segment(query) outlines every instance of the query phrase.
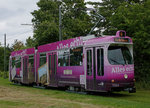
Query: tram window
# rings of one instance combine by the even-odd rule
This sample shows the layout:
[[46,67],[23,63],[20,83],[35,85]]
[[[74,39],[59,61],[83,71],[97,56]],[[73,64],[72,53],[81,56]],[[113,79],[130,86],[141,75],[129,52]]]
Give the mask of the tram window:
[[44,65],[46,62],[46,54],[40,54],[40,66]]
[[34,67],[34,55],[30,55],[29,58],[29,65],[31,65],[31,67]]
[[16,57],[15,64],[16,64],[16,68],[21,68],[21,57]]
[[13,57],[12,60],[12,67],[16,66],[15,65],[15,57]]
[[104,74],[104,53],[103,49],[98,49],[97,52],[97,72],[98,76],[103,76]]
[[110,46],[108,49],[108,59],[110,64],[115,65],[122,65],[129,64],[133,64],[133,59],[130,52],[128,48],[123,46]]
[[60,55],[58,58],[58,66],[69,66],[69,55]]
[[56,75],[57,69],[56,65],[57,61],[57,57],[55,53],[54,58],[54,72]]
[[92,52],[93,51],[89,50],[87,52],[87,75],[90,76],[92,75]]
[[82,58],[83,54],[83,48],[81,47],[78,48],[70,49],[70,66],[81,66],[83,62]]
[[124,58],[126,64],[133,64],[133,59],[131,54],[127,47],[123,47],[125,48],[122,48],[122,51]]
[[69,49],[64,49],[66,50],[60,50],[58,53],[58,66],[69,66]]

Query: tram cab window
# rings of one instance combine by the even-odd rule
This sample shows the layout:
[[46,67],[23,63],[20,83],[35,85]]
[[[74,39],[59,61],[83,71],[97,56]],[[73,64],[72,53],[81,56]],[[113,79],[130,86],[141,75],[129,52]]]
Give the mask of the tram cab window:
[[66,49],[58,51],[58,66],[69,66],[69,49]]
[[40,54],[40,66],[44,65],[46,62],[46,54]]
[[83,48],[81,47],[76,48],[70,49],[70,66],[81,66],[83,62],[82,63],[83,59],[82,61],[83,52]]
[[110,64],[115,65],[124,65],[127,64],[125,65],[129,64],[133,64],[133,59],[130,52],[128,48],[124,46],[110,46],[108,49],[108,59]]

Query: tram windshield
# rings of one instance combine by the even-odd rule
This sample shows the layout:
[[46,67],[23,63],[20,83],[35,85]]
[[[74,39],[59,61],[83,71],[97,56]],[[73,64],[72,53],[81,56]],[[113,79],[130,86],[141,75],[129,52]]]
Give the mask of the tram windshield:
[[110,46],[108,49],[108,59],[110,64],[115,65],[124,65],[127,64],[125,65],[129,64],[133,64],[133,59],[130,52],[128,48],[123,46]]

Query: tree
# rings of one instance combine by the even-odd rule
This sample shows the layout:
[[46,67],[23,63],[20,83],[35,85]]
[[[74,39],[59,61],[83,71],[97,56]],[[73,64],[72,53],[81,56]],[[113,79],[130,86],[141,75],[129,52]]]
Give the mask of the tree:
[[92,3],[94,2],[89,2],[89,4],[94,6],[94,8],[98,11],[99,15],[100,13],[103,17],[104,15],[105,21],[101,22],[98,26],[98,30],[99,29],[98,31],[105,30],[104,31],[103,33],[106,34],[115,34],[116,28],[115,28],[111,25],[111,21],[110,19],[114,14],[115,16],[116,10],[119,6],[121,6],[124,2],[127,3],[132,4],[133,2],[138,3],[142,3],[145,1],[143,0],[102,0],[102,2],[98,2]]
[[34,25],[34,31],[35,45],[37,46],[48,43],[55,41],[58,41],[58,10],[59,2],[56,0],[40,0],[37,4],[39,8],[40,9],[33,11],[35,12],[32,12],[33,17],[32,21]]
[[16,39],[14,42],[14,44],[12,44],[12,47],[13,51],[22,50],[20,49],[25,49],[25,47],[22,41],[20,41]]
[[26,45],[26,48],[31,48],[35,46],[35,40],[33,38],[29,37],[26,39],[25,47]]
[[88,34],[92,26],[91,17],[87,14],[86,7],[86,2],[85,4],[84,0],[73,0],[75,1],[69,0],[63,0],[63,7],[62,5],[63,14],[62,12],[63,17],[62,22],[63,20],[63,38],[65,39],[72,38],[80,36],[84,36]]
[[[0,71],[4,71],[4,47],[0,45],[0,55],[1,53],[0,60]],[[11,50],[8,45],[6,48],[6,68],[8,72],[9,62],[9,57]]]
[[150,24],[149,26],[150,18],[150,1],[148,1],[141,4],[142,3],[137,3],[133,2],[132,4],[126,3],[124,3],[120,6],[118,8],[116,11],[116,12],[110,19],[111,24],[109,24],[117,30],[121,29],[126,30],[128,35],[131,36],[132,36],[134,44],[134,49],[135,67],[135,71],[137,80],[148,80],[150,76],[150,67],[149,69],[150,63],[150,42]]
[[39,9],[32,12],[33,17],[32,21],[34,25],[34,35],[36,46],[57,41],[58,41],[59,31],[59,7],[61,4],[62,14],[62,29],[63,39],[66,39],[75,37],[87,34],[91,27],[91,22],[90,18],[86,12],[86,7],[84,1],[85,0],[61,0],[63,1],[55,0],[40,0],[37,4],[39,8]]

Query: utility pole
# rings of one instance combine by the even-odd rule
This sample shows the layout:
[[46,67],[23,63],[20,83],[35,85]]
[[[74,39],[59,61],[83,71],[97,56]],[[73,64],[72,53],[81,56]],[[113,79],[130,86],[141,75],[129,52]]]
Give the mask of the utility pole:
[[4,34],[4,78],[6,78],[6,34]]
[[59,7],[59,41],[63,40],[62,39],[62,23],[61,10],[61,4]]

